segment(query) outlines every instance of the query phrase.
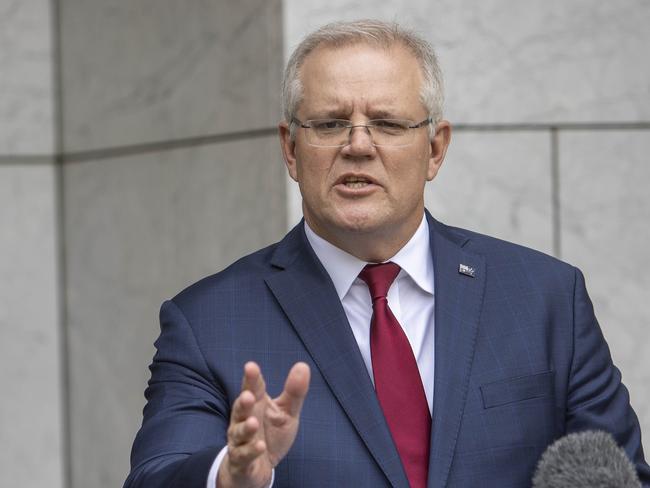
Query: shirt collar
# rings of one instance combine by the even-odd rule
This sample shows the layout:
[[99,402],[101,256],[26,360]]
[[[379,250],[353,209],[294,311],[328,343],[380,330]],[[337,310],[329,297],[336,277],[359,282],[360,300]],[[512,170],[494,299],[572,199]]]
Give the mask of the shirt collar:
[[[304,226],[307,239],[332,280],[340,300],[345,297],[353,283],[367,263],[335,246],[316,234],[305,221]],[[423,216],[421,223],[412,237],[394,256],[387,260],[396,263],[424,292],[434,295],[433,264],[429,240],[429,231],[427,219]]]

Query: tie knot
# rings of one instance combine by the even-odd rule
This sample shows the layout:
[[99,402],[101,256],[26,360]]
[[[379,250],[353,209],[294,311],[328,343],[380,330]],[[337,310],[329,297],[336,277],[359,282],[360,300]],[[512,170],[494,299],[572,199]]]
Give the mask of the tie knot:
[[369,288],[373,303],[380,298],[385,298],[392,283],[399,273],[401,268],[396,264],[392,262],[388,262],[386,263],[366,265],[359,275],[359,278],[365,282]]

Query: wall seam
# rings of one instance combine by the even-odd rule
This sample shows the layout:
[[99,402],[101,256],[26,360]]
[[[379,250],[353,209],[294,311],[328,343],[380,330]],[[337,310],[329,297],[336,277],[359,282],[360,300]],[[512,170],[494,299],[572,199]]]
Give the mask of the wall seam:
[[0,166],[48,166],[52,165],[53,159],[53,154],[44,154],[42,155],[0,155]]
[[50,0],[51,16],[52,50],[53,122],[54,137],[55,205],[55,223],[57,246],[57,259],[59,322],[59,361],[61,388],[61,395],[62,467],[63,487],[72,488],[71,412],[69,345],[67,295],[67,270],[65,224],[64,191],[63,118],[63,86],[61,8],[60,0]]
[[250,130],[219,134],[192,137],[121,146],[82,151],[75,151],[66,153],[64,158],[66,164],[100,160],[105,159],[123,157],[141,154],[154,153],[170,150],[182,149],[231,142],[242,141],[252,139],[272,136],[277,134],[277,127],[270,127]]
[[560,181],[558,128],[553,126],[550,130],[551,182],[552,218],[553,250],[554,256],[561,260],[562,255],[561,228],[561,214]]

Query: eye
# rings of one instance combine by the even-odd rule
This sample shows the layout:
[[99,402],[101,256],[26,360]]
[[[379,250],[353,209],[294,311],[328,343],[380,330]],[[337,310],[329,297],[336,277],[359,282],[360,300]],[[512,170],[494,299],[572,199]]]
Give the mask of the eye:
[[409,121],[404,120],[392,119],[378,119],[370,122],[370,124],[380,130],[385,131],[391,133],[397,133],[402,132],[407,130],[409,126]]
[[309,125],[315,130],[320,131],[329,131],[340,130],[345,128],[349,126],[349,122],[345,120],[337,119],[319,119],[309,121]]

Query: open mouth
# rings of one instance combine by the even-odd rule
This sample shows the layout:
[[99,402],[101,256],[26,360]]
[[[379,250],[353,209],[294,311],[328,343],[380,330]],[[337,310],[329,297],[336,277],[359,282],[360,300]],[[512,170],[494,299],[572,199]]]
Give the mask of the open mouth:
[[375,183],[369,179],[365,177],[359,176],[346,176],[338,183],[343,185],[349,189],[361,189]]
[[366,186],[371,183],[367,180],[363,179],[347,179],[344,183],[347,188],[356,189],[362,188]]

